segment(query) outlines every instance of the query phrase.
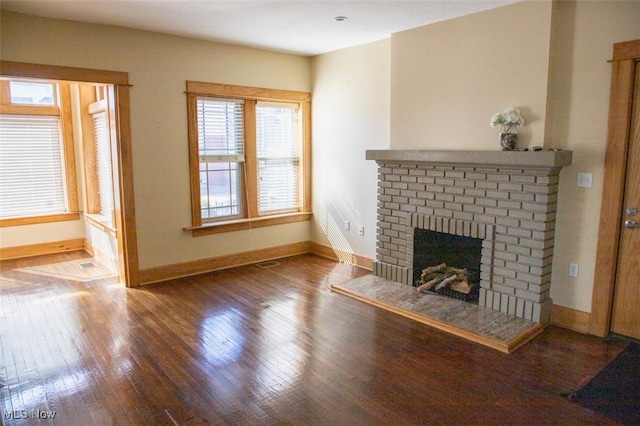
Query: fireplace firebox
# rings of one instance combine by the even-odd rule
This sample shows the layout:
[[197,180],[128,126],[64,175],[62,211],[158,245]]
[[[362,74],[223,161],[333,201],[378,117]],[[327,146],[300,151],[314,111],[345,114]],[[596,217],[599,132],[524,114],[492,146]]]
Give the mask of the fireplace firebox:
[[459,291],[447,286],[438,289],[432,288],[431,291],[450,297],[473,303],[478,303],[480,283],[482,239],[469,237],[417,228],[414,230],[413,283],[417,287],[425,283],[422,272],[427,268],[433,268],[437,265],[445,265],[449,267],[465,271],[465,277],[472,291],[465,292]]

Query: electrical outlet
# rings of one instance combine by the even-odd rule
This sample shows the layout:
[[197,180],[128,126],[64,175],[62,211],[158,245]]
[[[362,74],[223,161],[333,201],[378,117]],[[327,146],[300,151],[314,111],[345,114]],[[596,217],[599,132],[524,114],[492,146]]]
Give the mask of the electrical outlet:
[[359,225],[358,228],[358,235],[363,236],[364,236],[364,227],[363,225]]
[[574,263],[571,263],[569,267],[569,276],[577,278],[578,276],[579,267],[578,264]]
[[592,173],[578,173],[577,178],[577,186],[580,187],[592,187]]
[[344,222],[344,230],[349,231],[350,229],[350,221],[346,220]]

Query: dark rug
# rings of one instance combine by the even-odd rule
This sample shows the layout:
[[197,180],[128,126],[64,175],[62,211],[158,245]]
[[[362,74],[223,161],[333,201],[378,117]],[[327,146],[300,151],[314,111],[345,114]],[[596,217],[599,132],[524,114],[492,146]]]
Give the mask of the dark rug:
[[614,420],[626,425],[640,425],[640,344],[633,342],[608,365],[578,391],[571,395],[571,399],[584,407],[592,410]]

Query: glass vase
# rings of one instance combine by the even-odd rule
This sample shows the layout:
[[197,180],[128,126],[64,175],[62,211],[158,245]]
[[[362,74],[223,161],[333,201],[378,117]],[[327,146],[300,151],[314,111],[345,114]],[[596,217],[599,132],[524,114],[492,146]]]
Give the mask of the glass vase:
[[501,132],[499,135],[500,144],[503,151],[513,151],[517,144],[518,134],[511,132]]

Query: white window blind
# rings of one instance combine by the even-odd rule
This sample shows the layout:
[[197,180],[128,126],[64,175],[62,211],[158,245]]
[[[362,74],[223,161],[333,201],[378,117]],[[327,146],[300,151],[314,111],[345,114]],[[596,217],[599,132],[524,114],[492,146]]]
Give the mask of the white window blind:
[[256,116],[257,128],[256,133],[258,166],[258,211],[260,215],[291,211],[297,211],[300,206],[300,200],[298,184],[299,162],[299,144],[301,133],[299,110],[298,106],[294,104],[282,104],[259,102],[256,107]]
[[112,167],[111,148],[108,124],[108,116],[106,110],[92,115],[94,127],[94,135],[96,146],[96,162],[98,182],[98,190],[100,205],[100,214],[106,218],[108,224],[113,225],[113,219],[114,202],[113,193]]
[[237,216],[242,214],[242,178],[244,158],[244,109],[242,100],[222,99],[202,96],[197,99],[197,108],[198,144],[199,149],[201,213],[203,220]]
[[68,212],[67,204],[63,158],[60,131],[60,119],[56,116],[4,115],[0,116],[0,200],[0,218],[33,216]]

